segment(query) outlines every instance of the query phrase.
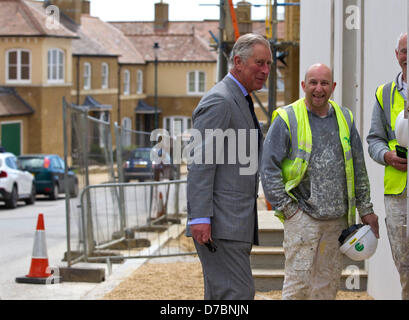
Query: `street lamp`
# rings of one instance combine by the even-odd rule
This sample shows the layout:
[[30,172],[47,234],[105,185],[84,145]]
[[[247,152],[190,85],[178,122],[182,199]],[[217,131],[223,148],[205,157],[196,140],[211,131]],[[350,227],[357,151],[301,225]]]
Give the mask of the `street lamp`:
[[158,94],[157,90],[158,84],[158,51],[160,47],[159,46],[158,42],[155,42],[153,47],[155,60],[154,61],[154,73],[155,71],[154,80],[155,81],[154,88],[154,129],[157,129],[158,127]]

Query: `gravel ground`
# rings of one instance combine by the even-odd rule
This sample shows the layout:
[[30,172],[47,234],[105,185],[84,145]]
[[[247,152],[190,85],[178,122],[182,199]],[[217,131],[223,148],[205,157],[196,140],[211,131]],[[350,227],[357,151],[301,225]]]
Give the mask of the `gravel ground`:
[[[133,274],[123,281],[113,290],[104,296],[103,299],[108,300],[203,300],[203,279],[201,266],[196,255],[176,258],[164,258],[152,259],[134,271]],[[355,292],[339,291],[336,300],[372,300],[374,299],[365,292]],[[269,292],[256,292],[255,300],[281,300],[281,291],[271,291]],[[191,250],[193,245],[190,239],[181,236],[186,239],[179,240],[186,250]]]

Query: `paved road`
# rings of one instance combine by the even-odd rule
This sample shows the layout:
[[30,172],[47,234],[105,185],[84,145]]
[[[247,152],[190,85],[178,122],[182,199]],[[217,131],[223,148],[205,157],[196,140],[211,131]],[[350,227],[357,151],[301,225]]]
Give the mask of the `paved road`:
[[[131,259],[120,265],[112,264],[112,274],[109,274],[106,264],[87,264],[83,263],[75,264],[74,267],[99,268],[106,268],[106,281],[100,284],[84,283],[63,283],[52,285],[37,285],[16,283],[14,278],[25,276],[29,271],[31,262],[35,231],[38,216],[39,212],[44,214],[48,258],[50,267],[62,267],[67,265],[62,261],[64,254],[67,250],[66,231],[65,198],[62,194],[59,200],[53,201],[39,197],[34,205],[25,205],[22,201],[16,209],[6,209],[0,202],[0,299],[6,300],[46,299],[98,299],[111,290],[123,279],[131,273],[135,268],[144,263],[146,259]],[[136,200],[141,197],[143,193],[137,192]]]

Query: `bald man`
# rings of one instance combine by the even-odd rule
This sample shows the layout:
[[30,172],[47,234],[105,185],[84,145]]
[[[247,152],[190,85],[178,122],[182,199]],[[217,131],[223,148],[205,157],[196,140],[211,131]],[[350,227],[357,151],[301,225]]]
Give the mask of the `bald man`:
[[[353,121],[352,113],[347,108],[339,106],[330,98],[336,86],[330,69],[325,64],[315,64],[309,67],[301,84],[305,97],[289,105],[274,111],[272,124],[268,132],[264,143],[261,170],[261,179],[265,195],[284,223],[285,276],[282,294],[282,299],[335,299],[340,283],[342,268],[342,255],[339,249],[338,237],[347,226],[355,223],[355,203],[363,223],[370,225],[378,238],[378,218],[373,212],[373,206],[370,200],[370,188],[365,165],[361,140]],[[345,154],[349,158],[352,153],[352,161],[345,161]],[[350,190],[353,179],[354,190]]]

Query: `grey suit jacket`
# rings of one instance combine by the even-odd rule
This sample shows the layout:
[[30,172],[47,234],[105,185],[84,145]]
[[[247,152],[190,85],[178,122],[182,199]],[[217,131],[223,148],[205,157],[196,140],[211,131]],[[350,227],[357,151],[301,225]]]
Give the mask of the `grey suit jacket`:
[[[253,137],[252,145],[255,149],[250,150],[250,128],[256,130],[251,114],[248,103],[238,85],[228,75],[205,94],[193,113],[193,127],[201,132],[203,138],[202,143],[197,147],[201,149],[203,155],[207,152],[204,148],[209,148],[205,138],[205,129],[220,129],[224,132],[230,131],[235,133],[236,157],[232,159],[232,150],[229,139],[224,139],[223,148],[217,148],[214,141],[213,146],[214,154],[219,156],[217,162],[208,163],[203,160],[203,164],[193,163],[188,166],[187,189],[187,199],[188,219],[207,217],[211,217],[212,238],[242,241],[258,244],[257,199],[259,180],[258,170],[260,163],[262,151],[262,135],[254,141],[255,134]],[[248,157],[252,151],[256,173],[244,175],[242,170],[249,167],[250,163],[243,161],[243,153],[239,156],[240,151],[244,146]],[[191,236],[189,226],[187,226],[186,236]],[[224,155],[224,164],[220,163],[220,155]],[[242,135],[239,140],[240,130]],[[252,134],[259,132],[254,130]]]

